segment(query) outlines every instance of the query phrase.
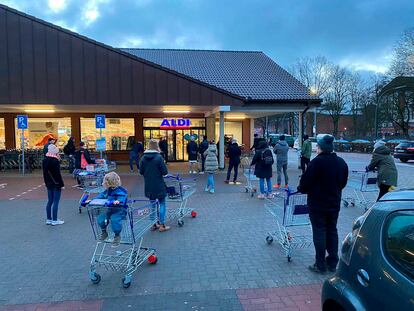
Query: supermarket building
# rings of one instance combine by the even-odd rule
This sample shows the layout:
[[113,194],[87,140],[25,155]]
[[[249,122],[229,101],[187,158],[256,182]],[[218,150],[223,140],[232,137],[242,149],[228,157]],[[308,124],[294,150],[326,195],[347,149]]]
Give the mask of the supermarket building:
[[[78,141],[85,141],[92,150],[100,132],[95,127],[95,114],[106,114],[106,126],[102,134],[106,139],[108,157],[116,160],[127,159],[130,141],[134,137],[146,143],[151,138],[167,137],[169,147],[169,161],[183,161],[187,158],[185,147],[189,135],[203,136],[220,141],[222,147],[226,137],[235,137],[241,143],[248,146],[252,143],[254,130],[253,123],[254,118],[285,112],[304,112],[313,107],[320,105],[321,100],[313,95],[298,81],[262,52],[250,51],[226,51],[114,48],[0,4],[0,150],[21,147],[20,133],[17,127],[16,116],[22,114],[29,115],[29,128],[25,133],[26,147],[33,148],[40,146],[47,135],[52,134],[58,137],[58,144],[61,148],[71,135]],[[221,151],[221,162],[224,157]]]

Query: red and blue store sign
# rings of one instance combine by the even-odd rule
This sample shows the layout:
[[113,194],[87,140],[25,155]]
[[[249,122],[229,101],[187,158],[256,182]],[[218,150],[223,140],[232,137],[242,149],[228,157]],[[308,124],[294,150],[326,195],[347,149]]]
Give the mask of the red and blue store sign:
[[190,119],[185,119],[181,118],[177,119],[168,119],[166,118],[162,120],[160,127],[162,129],[189,129],[191,125],[191,123]]

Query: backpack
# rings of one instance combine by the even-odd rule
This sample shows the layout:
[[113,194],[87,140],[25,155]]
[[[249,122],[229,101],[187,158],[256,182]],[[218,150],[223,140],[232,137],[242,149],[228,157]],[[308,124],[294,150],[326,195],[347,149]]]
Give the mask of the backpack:
[[273,155],[271,150],[268,148],[264,150],[263,149],[261,156],[261,158],[265,165],[273,165],[274,161]]

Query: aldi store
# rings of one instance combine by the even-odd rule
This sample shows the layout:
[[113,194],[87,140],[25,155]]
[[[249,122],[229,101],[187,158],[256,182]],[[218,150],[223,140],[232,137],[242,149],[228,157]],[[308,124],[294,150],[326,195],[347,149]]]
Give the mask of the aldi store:
[[[51,134],[58,138],[58,146],[62,148],[70,136],[75,137],[76,142],[85,141],[90,149],[95,149],[96,139],[101,136],[93,118],[97,114],[106,114],[106,127],[102,133],[106,140],[107,155],[110,159],[123,160],[128,159],[128,151],[134,138],[147,143],[149,139],[167,137],[170,161],[185,161],[187,157],[185,149],[189,136],[193,135],[200,139],[204,135],[219,142],[223,148],[225,139],[237,138],[240,143],[249,146],[252,142],[254,130],[253,123],[254,118],[295,111],[301,113],[321,103],[320,99],[312,96],[304,86],[262,52],[248,51],[163,50],[151,49],[120,49],[108,46],[0,4],[0,92],[0,149],[21,148],[21,139],[16,122],[16,115],[25,114],[29,116],[29,127],[25,134],[26,148],[40,148]],[[224,153],[219,157],[223,164]]]

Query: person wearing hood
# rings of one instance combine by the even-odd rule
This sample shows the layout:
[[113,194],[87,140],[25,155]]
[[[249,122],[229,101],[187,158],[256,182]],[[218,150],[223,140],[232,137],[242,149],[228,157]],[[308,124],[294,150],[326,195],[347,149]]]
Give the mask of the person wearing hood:
[[232,141],[230,145],[229,146],[228,151],[229,165],[227,173],[226,183],[230,183],[230,182],[231,173],[233,169],[234,167],[234,171],[233,184],[239,184],[241,183],[237,181],[238,173],[238,169],[240,164],[241,150],[237,142],[237,139],[232,139]]
[[140,174],[144,176],[145,192],[146,197],[151,200],[159,200],[159,222],[153,226],[152,230],[158,230],[162,232],[169,230],[171,228],[165,225],[166,211],[166,188],[164,180],[164,177],[169,173],[163,158],[160,153],[158,141],[152,138],[149,142],[149,147],[143,154],[139,167]]
[[[259,178],[259,182],[260,192],[261,192],[258,196],[259,199],[264,199],[266,196],[270,198],[272,197],[272,184],[271,180],[272,176],[273,154],[266,141],[260,141],[256,149],[255,154],[251,162],[251,166],[255,165],[255,169],[254,172],[255,176]],[[267,190],[265,190],[265,180],[267,185]]]
[[389,148],[385,146],[385,142],[381,140],[375,143],[374,148],[372,159],[370,163],[366,168],[366,172],[371,171],[378,170],[377,181],[379,189],[379,195],[377,201],[384,195],[388,192],[393,190],[393,188],[397,186],[398,177],[398,173],[393,157],[391,156],[391,152]]
[[215,191],[214,174],[218,169],[217,149],[216,145],[214,141],[210,141],[208,148],[204,153],[205,161],[205,171],[208,173],[207,184],[205,188],[205,191],[211,193],[212,195]]
[[346,186],[348,178],[348,167],[345,161],[333,152],[333,147],[334,137],[330,134],[319,138],[317,142],[317,155],[309,164],[301,178],[298,191],[307,195],[307,202],[313,234],[313,240],[316,254],[315,259],[315,263],[308,268],[313,272],[320,273],[325,273],[327,269],[332,272],[336,271],[336,267],[339,260],[338,255],[338,242],[337,221],[341,204],[342,191]]
[[59,149],[53,144],[49,144],[48,151],[45,156],[42,162],[43,177],[47,190],[48,197],[48,201],[46,206],[46,210],[47,216],[46,224],[53,226],[65,224],[63,220],[58,219],[58,208],[61,195],[61,191],[64,187],[64,183],[61,175],[60,166],[60,162]]
[[282,170],[283,168],[283,171],[285,184],[285,188],[288,188],[288,176],[287,171],[289,146],[285,140],[285,136],[281,135],[273,150],[277,157],[277,183],[274,188],[281,188]]

